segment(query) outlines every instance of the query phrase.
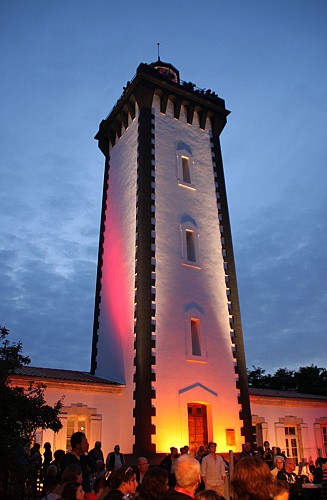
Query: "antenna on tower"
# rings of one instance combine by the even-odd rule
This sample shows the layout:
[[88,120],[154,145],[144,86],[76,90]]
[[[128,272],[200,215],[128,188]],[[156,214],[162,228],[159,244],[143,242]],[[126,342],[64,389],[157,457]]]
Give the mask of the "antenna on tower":
[[160,61],[160,44],[158,41],[157,45],[158,51],[158,61]]

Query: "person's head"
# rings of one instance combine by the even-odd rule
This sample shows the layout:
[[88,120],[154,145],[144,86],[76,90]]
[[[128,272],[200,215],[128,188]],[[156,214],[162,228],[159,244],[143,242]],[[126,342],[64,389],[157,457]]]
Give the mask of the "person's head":
[[117,455],[120,451],[120,446],[119,445],[115,445],[114,450],[114,451]]
[[289,473],[290,473],[294,472],[296,465],[296,460],[293,458],[290,457],[285,460],[285,462],[284,467],[286,472]]
[[274,459],[274,466],[277,467],[278,470],[282,470],[284,467],[285,460],[284,457],[280,455],[276,455]]
[[277,490],[275,495],[274,500],[288,500],[289,498],[289,492],[290,488],[288,483],[285,481],[277,481],[276,487],[276,491]]
[[97,449],[100,450],[101,448],[102,443],[100,441],[96,441],[94,446],[96,450]]
[[195,500],[225,500],[225,498],[213,490],[209,490],[211,489],[207,490],[203,490],[198,492],[195,497]]
[[62,458],[65,454],[65,451],[61,449],[59,449],[54,452],[54,458],[56,462],[60,462]]
[[43,444],[45,450],[51,450],[51,444],[49,442],[45,442],[44,445]]
[[141,485],[139,491],[139,499],[155,499],[159,498],[167,491],[168,487],[168,472],[160,467],[151,467],[145,474]]
[[138,485],[135,473],[132,467],[123,467],[112,472],[110,476],[110,486],[112,489],[116,489],[120,490],[123,494],[129,493],[134,495]]
[[99,459],[100,460],[96,460],[96,467],[97,473],[99,473],[105,469],[105,464],[103,460]]
[[94,481],[93,488],[94,492],[97,496],[101,494],[104,490],[106,486],[106,480],[103,478],[99,478]]
[[56,465],[49,465],[46,471],[46,477],[56,478],[58,474],[58,467],[57,469]]
[[43,483],[42,496],[44,496],[51,492],[57,487],[59,483],[58,479],[52,476],[46,476],[44,479]]
[[195,490],[200,482],[200,466],[199,461],[194,458],[190,455],[184,454],[179,457],[176,462],[175,473],[177,485],[187,490]]
[[249,442],[245,442],[244,446],[244,450],[247,450],[245,451],[250,452],[251,448],[251,443]]
[[271,475],[269,467],[262,459],[258,458],[247,457],[241,459],[236,463],[235,468],[234,477],[231,483],[235,498],[245,500],[267,500],[273,497],[276,489],[276,485]]
[[83,432],[78,431],[78,432],[73,433],[70,440],[71,442],[71,447],[74,452],[78,455],[80,455],[87,452],[89,447],[89,444],[85,435]]
[[178,453],[178,449],[175,447],[171,447],[170,450],[172,456],[176,456]]
[[61,481],[62,483],[71,482],[77,482],[81,484],[82,482],[82,470],[79,464],[69,464],[64,470],[61,477]]
[[85,498],[85,494],[83,488],[81,484],[77,482],[69,482],[65,484],[65,485],[62,492],[62,497],[61,495],[62,500],[82,500]]
[[142,476],[146,473],[149,467],[149,465],[147,459],[144,457],[139,457],[137,460],[137,466],[139,471]]
[[269,448],[270,445],[268,441],[265,441],[263,444],[263,445],[265,449]]
[[209,442],[207,448],[209,453],[214,453],[216,452],[217,444],[214,442]]

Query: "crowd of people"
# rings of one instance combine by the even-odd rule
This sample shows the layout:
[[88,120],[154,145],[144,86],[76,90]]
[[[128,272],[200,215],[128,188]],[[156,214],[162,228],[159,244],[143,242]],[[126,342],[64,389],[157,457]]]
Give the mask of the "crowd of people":
[[126,465],[125,458],[117,444],[105,459],[100,442],[96,442],[93,449],[89,450],[89,444],[84,433],[76,432],[71,437],[71,450],[66,453],[62,450],[56,450],[52,456],[50,443],[44,443],[43,462],[38,443],[30,451],[29,459],[34,465],[42,481],[43,488],[40,498],[47,500],[145,500],[190,500],[189,496],[196,500],[224,500],[230,496],[236,500],[298,500],[308,498],[307,490],[302,488],[304,483],[317,483],[322,486],[319,490],[321,500],[327,500],[327,459],[318,458],[315,464],[310,460],[302,459],[298,464],[294,458],[288,457],[278,448],[269,446],[268,441],[254,452],[250,443],[245,443],[242,451],[234,464],[230,487],[226,488],[229,476],[229,464],[217,451],[217,443],[211,442],[204,446],[200,446],[196,453],[190,455],[188,445],[178,449],[171,446],[170,453],[156,466],[150,466],[146,457],[139,457],[133,467]]

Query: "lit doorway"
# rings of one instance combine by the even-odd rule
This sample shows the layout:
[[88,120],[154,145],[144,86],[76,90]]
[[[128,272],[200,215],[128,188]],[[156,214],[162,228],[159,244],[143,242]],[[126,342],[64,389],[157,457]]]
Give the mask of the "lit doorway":
[[188,419],[189,439],[189,443],[190,453],[195,453],[201,445],[206,445],[208,441],[207,418],[207,409],[205,405],[194,403],[188,403]]

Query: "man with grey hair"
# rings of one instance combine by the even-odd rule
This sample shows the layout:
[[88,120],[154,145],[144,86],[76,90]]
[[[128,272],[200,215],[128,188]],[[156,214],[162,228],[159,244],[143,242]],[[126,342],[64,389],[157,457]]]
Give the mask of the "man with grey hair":
[[175,473],[176,479],[176,486],[167,491],[167,493],[163,496],[163,500],[189,500],[194,497],[201,480],[200,469],[200,464],[193,456],[185,454],[179,457],[176,461]]
[[276,481],[278,472],[283,470],[284,466],[285,459],[284,457],[280,455],[276,455],[274,458],[274,467],[271,471],[272,478],[273,477]]
[[143,478],[145,474],[148,470],[149,466],[147,459],[144,457],[139,457],[137,460],[137,467],[136,478],[138,485],[142,484]]

